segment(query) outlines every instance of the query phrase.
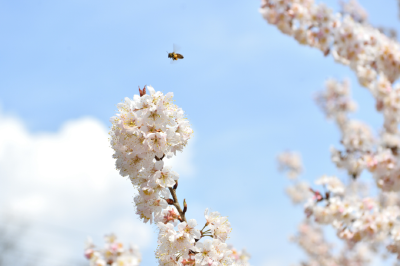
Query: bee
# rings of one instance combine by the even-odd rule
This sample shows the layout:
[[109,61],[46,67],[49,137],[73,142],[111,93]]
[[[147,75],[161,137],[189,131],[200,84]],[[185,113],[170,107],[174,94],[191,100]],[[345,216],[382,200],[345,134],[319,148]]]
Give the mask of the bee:
[[183,59],[184,58],[181,54],[173,52],[172,53],[168,53],[168,58],[172,58],[173,61],[174,59],[174,61],[179,59]]
[[184,57],[180,54],[175,52],[178,50],[177,44],[176,46],[174,43],[173,47],[173,51],[172,53],[168,53],[168,58],[170,58],[174,61],[177,61],[179,59],[183,59]]

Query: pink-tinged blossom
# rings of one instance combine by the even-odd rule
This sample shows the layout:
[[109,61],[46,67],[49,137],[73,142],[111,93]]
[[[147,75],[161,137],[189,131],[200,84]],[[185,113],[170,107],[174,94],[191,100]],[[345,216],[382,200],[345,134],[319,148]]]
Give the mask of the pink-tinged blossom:
[[334,79],[328,79],[325,83],[325,90],[317,93],[315,100],[317,104],[321,109],[324,113],[328,119],[335,119],[339,126],[342,126],[347,120],[347,114],[356,110],[357,104],[353,101],[351,97],[350,82],[346,80],[339,82]]
[[290,198],[293,204],[298,204],[306,201],[313,194],[310,190],[310,186],[307,182],[303,181],[299,182],[298,182],[293,185],[287,187],[285,191],[286,191],[286,193]]
[[161,222],[165,224],[168,223],[173,223],[174,225],[178,225],[176,223],[178,219],[179,215],[180,214],[176,211],[175,207],[169,206],[167,208],[162,210],[162,212],[155,216],[155,221],[156,223]]
[[230,232],[231,234],[232,229],[227,217],[221,217],[223,218],[219,219],[215,222],[209,225],[209,227],[211,230],[212,234],[214,238],[224,242],[228,239]]
[[286,172],[287,176],[291,179],[295,179],[302,173],[303,169],[302,161],[301,158],[300,154],[293,152],[282,152],[277,156],[278,166],[278,170],[282,172]]
[[212,224],[216,222],[221,216],[219,213],[220,212],[211,212],[209,215],[209,211],[207,207],[204,213],[205,218],[207,222],[207,226],[208,224]]
[[157,132],[155,133],[151,133],[147,134],[144,144],[147,144],[150,150],[155,151],[153,152],[159,153],[163,152],[166,148],[167,144],[167,137],[166,133]]
[[218,239],[224,243],[227,239],[232,230],[232,229],[228,220],[228,217],[222,217],[219,212],[214,212],[208,213],[208,209],[207,207],[204,214],[207,222],[206,224],[209,228],[213,237],[213,238]]
[[141,255],[137,248],[137,247],[131,245],[126,247],[120,242],[119,242],[114,234],[109,235],[105,236],[105,245],[103,249],[100,249],[93,245],[90,239],[87,243],[87,247],[85,251],[85,256],[89,261],[89,266],[104,266],[108,265],[113,266],[139,266],[141,261]]
[[165,188],[171,187],[175,185],[177,179],[178,180],[179,179],[179,175],[175,172],[170,169],[172,168],[167,166],[162,169],[163,170],[158,171],[154,174],[154,178],[156,181],[156,182],[160,187]]
[[201,235],[199,230],[195,228],[197,225],[197,223],[195,219],[192,219],[187,222],[188,223],[184,222],[180,223],[177,227],[178,227],[179,234],[183,235],[188,238],[193,242],[197,239],[200,239]]
[[305,221],[299,225],[297,234],[291,237],[291,241],[297,244],[307,255],[307,259],[301,262],[303,265],[312,266],[316,265],[321,266],[335,266],[342,265],[340,266],[369,265],[371,258],[371,251],[364,245],[353,246],[355,245],[345,245],[337,252],[335,252],[335,244],[328,242],[324,235],[324,232],[321,227],[309,221]]
[[249,260],[251,256],[250,255],[245,249],[239,250],[241,251],[236,250],[233,246],[229,245],[228,248],[231,252],[226,253],[229,257],[234,263],[234,265],[238,265],[249,266]]
[[333,176],[328,176],[324,175],[315,181],[316,184],[326,186],[326,189],[335,194],[342,194],[345,192],[345,188],[344,185],[337,177]]
[[179,255],[180,259],[185,259],[189,258],[189,250],[195,249],[195,248],[190,238],[185,235],[181,234],[174,229],[174,225],[170,223],[164,224],[160,222],[157,224],[160,230],[158,238],[158,247],[156,251],[156,258],[162,263],[169,263],[171,259],[171,256],[175,256]]
[[196,251],[198,252],[195,256],[196,264],[201,265],[213,265],[214,260],[218,259],[217,258],[217,254],[213,246],[213,241],[209,239],[208,239],[203,242],[197,243],[196,246]]

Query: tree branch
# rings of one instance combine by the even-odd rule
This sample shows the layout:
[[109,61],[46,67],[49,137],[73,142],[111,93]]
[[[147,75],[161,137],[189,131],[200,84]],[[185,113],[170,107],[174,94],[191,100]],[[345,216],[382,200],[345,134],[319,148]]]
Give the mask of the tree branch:
[[183,212],[180,206],[176,193],[176,189],[169,187],[169,190],[171,194],[174,201],[175,202],[171,205],[174,205],[179,213],[181,217],[182,221],[188,222],[187,221],[185,216],[185,212]]

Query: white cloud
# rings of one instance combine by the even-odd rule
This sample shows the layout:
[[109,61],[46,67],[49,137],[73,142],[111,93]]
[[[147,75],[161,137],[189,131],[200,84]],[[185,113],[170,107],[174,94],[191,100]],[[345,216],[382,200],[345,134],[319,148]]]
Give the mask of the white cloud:
[[[0,113],[0,209],[10,211],[16,214],[22,215],[29,219],[61,228],[66,228],[74,230],[78,233],[72,235],[65,230],[59,230],[51,235],[51,239],[59,239],[54,245],[62,245],[63,253],[69,249],[73,252],[79,252],[78,257],[82,252],[84,238],[88,235],[92,235],[95,239],[107,233],[112,232],[122,235],[121,239],[128,239],[143,249],[156,247],[150,247],[153,231],[151,226],[143,223],[137,219],[132,202],[134,191],[129,181],[119,175],[114,166],[114,161],[111,157],[112,151],[108,143],[108,130],[102,123],[92,118],[84,118],[64,123],[60,130],[55,133],[47,133],[33,134],[28,131],[21,120]],[[184,153],[178,155],[178,159],[171,160],[170,164],[183,176],[189,176],[193,174],[192,152],[187,148]],[[69,247],[74,243],[79,246]]]

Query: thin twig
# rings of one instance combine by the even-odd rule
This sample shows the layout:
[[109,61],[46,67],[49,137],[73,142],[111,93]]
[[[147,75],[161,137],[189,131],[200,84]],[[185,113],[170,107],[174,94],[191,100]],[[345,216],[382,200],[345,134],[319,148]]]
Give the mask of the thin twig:
[[[173,187],[169,187],[169,190],[172,196],[173,200],[169,199],[166,200],[169,205],[171,205],[175,206],[175,207],[179,213],[180,214],[181,222],[183,221],[187,222],[185,215],[185,214],[187,210],[187,205],[185,199],[184,202],[184,210],[182,211],[176,194],[176,190],[178,186],[178,181],[174,181],[176,182],[174,186]],[[164,153],[163,156],[160,158],[159,159],[156,155],[155,158],[158,161],[164,160],[162,159],[166,156],[165,155]]]
[[176,189],[174,189],[170,187],[169,188],[170,192],[174,201],[175,202],[171,205],[174,205],[179,213],[183,221],[187,222],[185,215],[185,214],[182,210],[179,203],[176,193]]

